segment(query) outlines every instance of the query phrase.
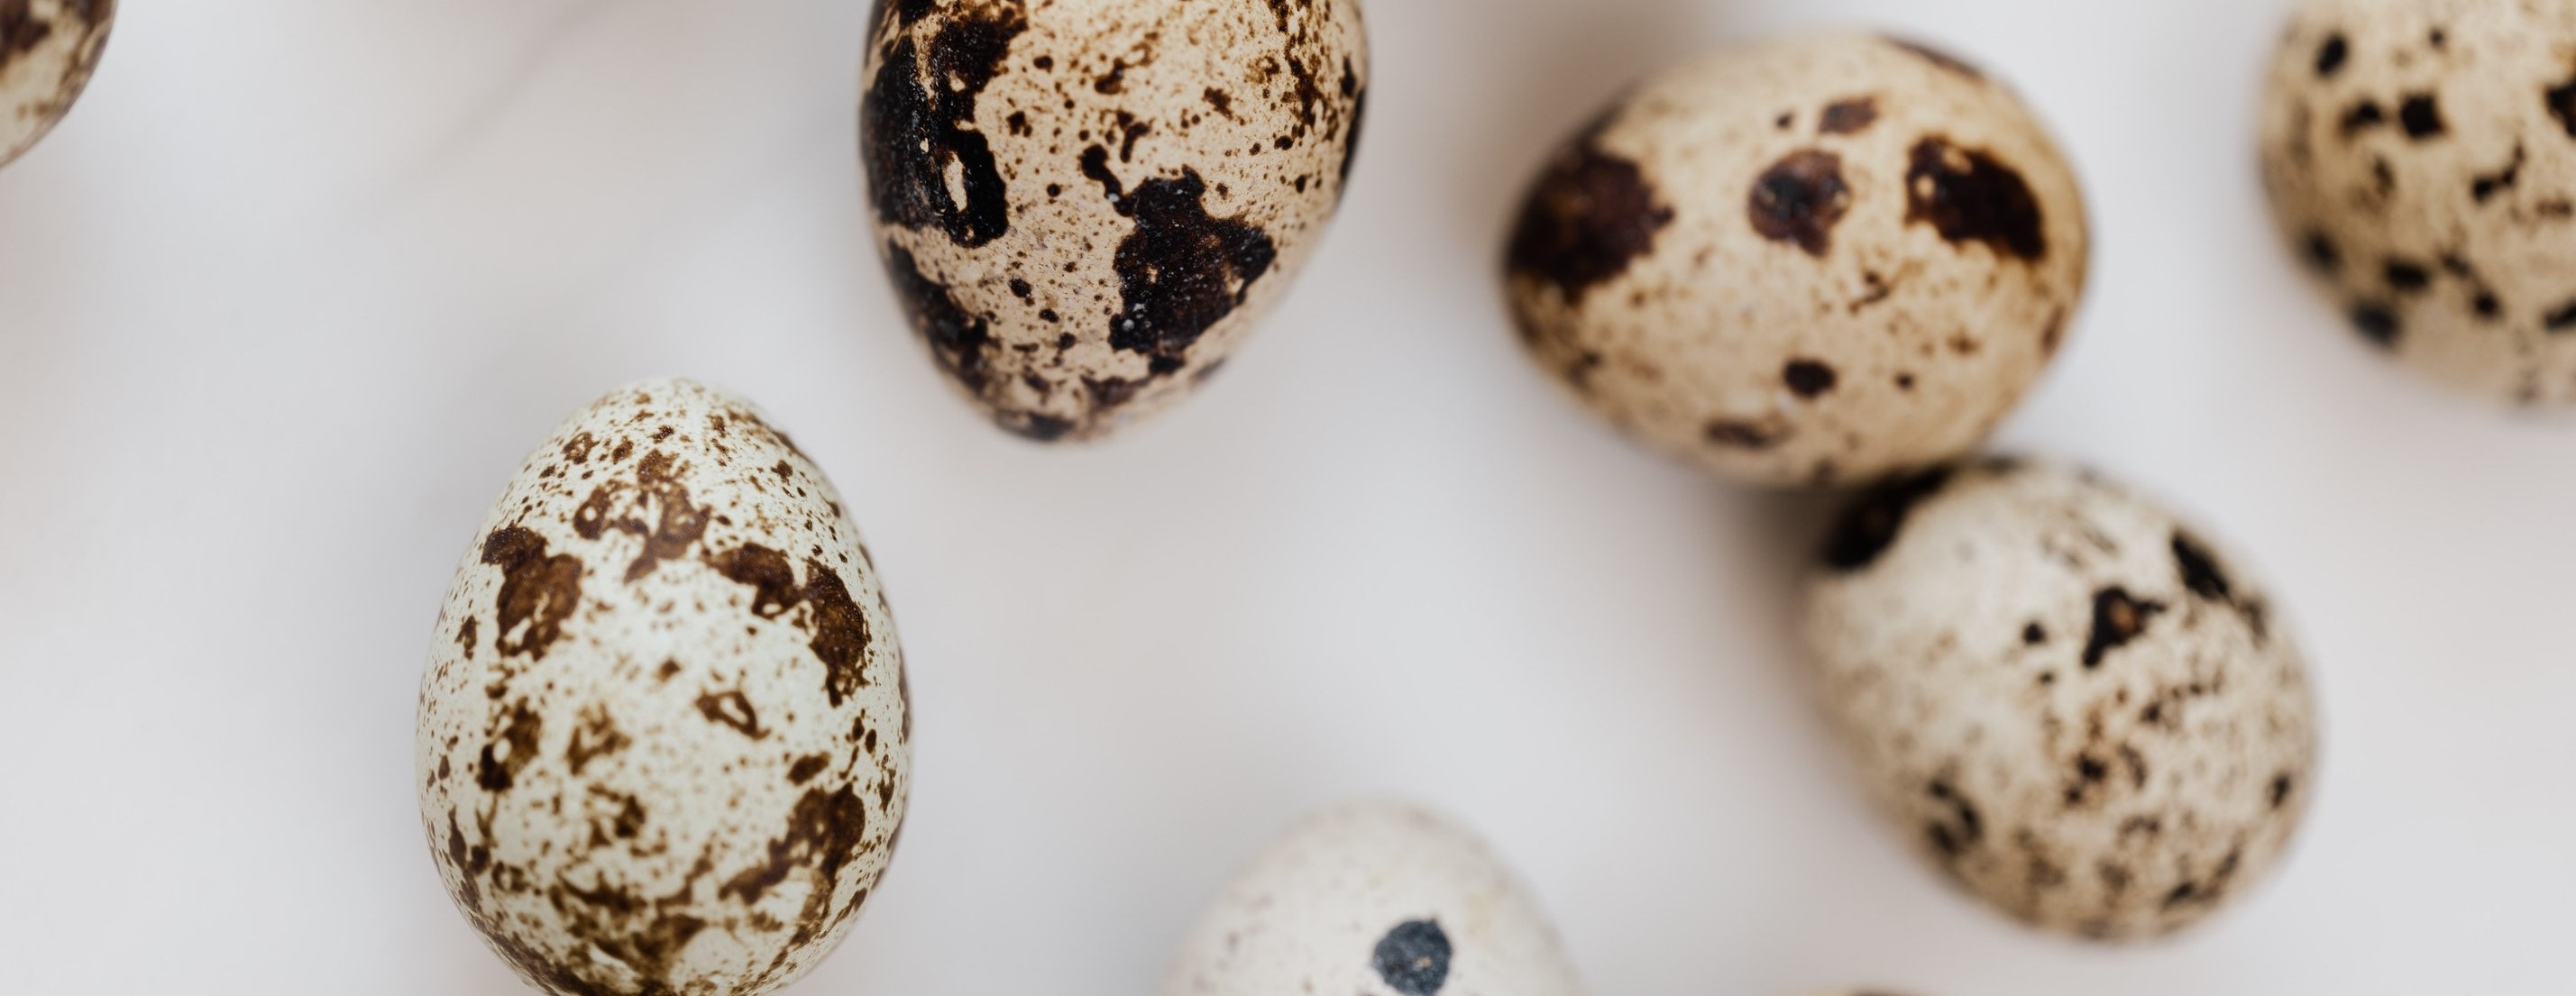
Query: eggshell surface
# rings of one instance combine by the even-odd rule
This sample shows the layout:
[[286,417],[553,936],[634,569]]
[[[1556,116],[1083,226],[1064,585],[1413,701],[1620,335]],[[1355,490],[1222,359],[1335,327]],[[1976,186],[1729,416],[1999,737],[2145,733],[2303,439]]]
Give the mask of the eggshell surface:
[[1835,529],[1809,587],[1804,635],[1824,702],[1851,746],[1868,790],[1924,857],[1982,900],[2022,921],[2054,931],[2108,940],[2151,937],[2191,926],[2257,884],[2281,857],[2306,808],[2318,761],[2316,706],[2301,656],[2263,591],[2202,533],[2117,485],[2058,463],[1991,461],[1898,479],[1860,498]]
[[443,605],[421,696],[416,753],[422,818],[440,876],[465,916],[527,982],[558,995],[768,993],[806,973],[843,938],[887,863],[905,814],[910,762],[908,693],[892,620],[861,540],[824,475],[748,403],[687,381],[651,381],[623,388],[578,413],[530,456],[488,516]]
[[1768,484],[1862,480],[1963,455],[2009,413],[2057,351],[2078,305],[2090,259],[2085,207],[2074,176],[2044,128],[2008,88],[1962,61],[1919,45],[1866,34],[1826,34],[1733,49],[1657,74],[1626,94],[1554,156],[1530,191],[1507,246],[1506,289],[1525,347],[1581,401],[1634,437],[1733,477]]
[[878,241],[899,302],[943,372],[1003,429],[1042,441],[1095,438],[1173,405],[1225,362],[1290,284],[1338,205],[1352,164],[1369,82],[1365,33],[1355,0],[902,0],[877,5],[861,111],[863,158]]
[[1535,902],[1478,838],[1432,814],[1400,803],[1369,803],[1331,809],[1295,827],[1242,870],[1189,934],[1164,990],[1165,996],[1266,996],[1278,993],[1330,993],[1354,996],[1570,996],[1581,991],[1555,934]]
[[31,148],[67,113],[87,84],[104,49],[116,12],[116,0],[0,0],[0,166],[5,166]]
[[2272,62],[2261,115],[2261,161],[2276,223],[2309,275],[2328,293],[2360,340],[2441,382],[2492,398],[2540,406],[2576,402],[2576,60],[2576,2],[2561,0],[2309,0],[2299,6]]

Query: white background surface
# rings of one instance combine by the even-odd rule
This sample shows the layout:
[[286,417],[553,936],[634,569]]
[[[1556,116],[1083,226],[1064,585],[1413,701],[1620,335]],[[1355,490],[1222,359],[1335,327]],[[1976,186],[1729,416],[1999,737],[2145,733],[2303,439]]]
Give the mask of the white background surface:
[[[1402,794],[1446,808],[1490,837],[1547,902],[1595,993],[1780,995],[1864,980],[1938,996],[2568,992],[2576,910],[2575,422],[2498,414],[2381,365],[2302,286],[2267,232],[2251,157],[2253,92],[2283,0],[1371,0],[1377,71],[1366,144],[1346,211],[1284,308],[1195,402],[1105,447],[1048,451],[1002,436],[956,400],[897,318],[866,235],[853,136],[863,1],[231,0],[129,3],[92,91],[57,135],[0,177],[0,992],[505,994],[520,991],[441,893],[415,815],[410,752],[418,674],[448,574],[511,470],[560,417],[623,380],[676,372],[740,390],[772,410],[845,490],[893,593],[919,707],[918,786],[902,855],[849,942],[797,994],[1149,993],[1184,928],[1233,867],[1295,815],[1353,794]],[[1555,395],[1507,335],[1494,272],[1517,190],[1550,146],[1637,72],[1728,39],[1843,22],[1902,26],[2017,80],[2063,137],[2090,189],[2099,250],[2090,303],[2056,372],[2004,433],[2006,445],[2080,457],[2177,500],[2253,556],[2307,638],[2326,700],[2328,768],[2305,835],[2285,871],[2209,927],[2166,945],[2100,950],[2026,934],[1952,894],[1870,816],[1803,695],[1785,633],[1815,502],[1718,484],[1625,445]]]

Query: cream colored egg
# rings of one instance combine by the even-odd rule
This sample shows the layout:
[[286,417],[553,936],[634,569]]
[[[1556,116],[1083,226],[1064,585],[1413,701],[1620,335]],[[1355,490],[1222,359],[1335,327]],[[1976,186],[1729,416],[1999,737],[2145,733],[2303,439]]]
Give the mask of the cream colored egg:
[[2278,862],[2300,821],[2316,779],[2317,710],[2301,655],[2265,592],[2202,531],[2098,476],[2053,463],[1991,461],[1903,478],[1863,496],[1838,524],[1809,587],[1803,633],[1824,702],[1851,746],[1872,796],[1923,856],[1989,905],[2046,930],[2110,940],[2159,936],[2194,924],[2255,887]]
[[5,166],[32,147],[67,113],[90,79],[109,36],[116,11],[116,0],[0,0],[0,166]]
[[844,937],[889,860],[904,818],[910,766],[908,691],[893,623],[861,539],[821,471],[746,402],[686,381],[649,381],[614,392],[574,416],[528,458],[475,536],[442,609],[420,703],[417,757],[422,815],[439,873],[464,915],[528,982],[560,996],[769,993],[806,973]]
[[2262,112],[2261,157],[2275,218],[2289,244],[2364,341],[2444,383],[2498,399],[2557,406],[2576,401],[2576,60],[2576,0],[2307,0],[2299,6],[2272,64]]
[[1289,831],[1241,871],[1188,935],[1163,990],[1164,996],[1271,996],[1283,993],[1327,993],[1339,996],[1571,996],[1581,991],[1552,927],[1529,894],[1478,838],[1439,817],[1408,805],[1378,803],[1345,806],[1321,813]]
[[1353,159],[1369,80],[1365,38],[1357,0],[879,0],[869,47],[862,107],[863,158],[879,243],[899,301],[942,370],[1003,428],[1037,440],[1091,439],[1173,405],[1233,354],[1303,265],[1341,198]]
[[1965,454],[2013,409],[2058,350],[2086,282],[2089,248],[2084,204],[2073,173],[2039,121],[2006,86],[1962,62],[1920,46],[1871,35],[1829,33],[1732,50],[1655,75],[1627,93],[1556,155],[1533,186],[1508,246],[1506,288],[1526,347],[1584,403],[1635,437],[1734,477],[1770,484],[1864,480]]

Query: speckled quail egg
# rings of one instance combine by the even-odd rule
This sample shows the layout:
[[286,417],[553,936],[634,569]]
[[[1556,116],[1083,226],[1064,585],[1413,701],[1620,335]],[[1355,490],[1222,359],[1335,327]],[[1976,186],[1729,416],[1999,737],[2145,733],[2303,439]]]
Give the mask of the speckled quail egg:
[[1654,76],[1624,95],[1553,157],[1531,190],[1508,242],[1506,288],[1525,346],[1582,401],[1632,435],[1736,478],[1771,484],[1865,480],[1963,455],[2018,403],[2058,350],[2088,275],[2088,225],[2076,178],[2042,126],[2009,88],[1957,59],[1912,43],[1859,34],[1826,34],[1728,51]]
[[87,84],[107,41],[116,11],[116,0],[0,0],[0,166],[5,166],[32,147],[66,114]]
[[573,417],[529,457],[489,514],[459,569],[442,610],[421,697],[416,754],[422,816],[436,866],[455,902],[493,948],[531,984],[560,996],[769,993],[805,974],[841,940],[887,865],[904,817],[910,770],[909,700],[896,634],[868,555],[831,485],[794,444],[745,402],[687,381],[653,381],[613,392]]
[[1304,264],[1341,198],[1352,164],[1369,81],[1366,45],[1358,0],[1035,0],[878,0],[861,107],[863,157],[878,239],[899,301],[943,372],[1004,429],[1040,441],[1095,438],[1175,404],[1231,356]]
[[2576,59],[2576,0],[2308,0],[2300,5],[2272,65],[2260,122],[2263,172],[2277,224],[2317,281],[2328,290],[2362,339],[2442,382],[2492,397],[2530,404],[2576,403]]
[[1377,996],[1567,996],[1581,991],[1553,930],[1532,898],[1478,838],[1439,817],[1400,803],[1352,804],[1324,812],[1295,827],[1245,868],[1190,932],[1163,990],[1165,996],[1256,996],[1303,992]]
[[1929,860],[1982,900],[2038,928],[2101,939],[2164,935],[2199,921],[2264,877],[2293,837],[2313,784],[2317,756],[2316,707],[2300,654],[2263,592],[2206,534],[2100,476],[2053,463],[1992,460],[1897,479],[1866,494],[1839,520],[1808,590],[1803,633],[1825,703],[1851,746],[1869,791]]

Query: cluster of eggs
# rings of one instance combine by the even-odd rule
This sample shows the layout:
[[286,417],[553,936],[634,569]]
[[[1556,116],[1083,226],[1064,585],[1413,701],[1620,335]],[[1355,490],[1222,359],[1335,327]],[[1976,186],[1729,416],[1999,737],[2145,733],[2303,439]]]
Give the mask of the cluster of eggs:
[[[2199,922],[2277,863],[2305,811],[2318,760],[2316,703],[2299,650],[2272,599],[2211,534],[2119,484],[2071,465],[1976,455],[2065,344],[2088,278],[2090,238],[2080,184],[2044,126],[2008,86],[1959,57],[1888,36],[1826,34],[1736,49],[1652,75],[1562,145],[1530,187],[1504,251],[1506,293],[1525,349],[1575,399],[1638,440],[1738,480],[1769,486],[1860,485],[1805,582],[1804,641],[1820,696],[1874,800],[1932,866],[1993,907],[2039,928],[2104,940],[2160,936]],[[767,993],[802,976],[847,932],[895,850],[909,791],[911,708],[891,615],[859,534],[823,473],[749,403],[686,381],[650,381],[601,398],[540,445],[498,500],[455,576],[422,689],[416,753],[423,824],[443,881],[466,917],[528,982],[553,993]],[[1000,428],[1040,441],[1096,439],[1176,404],[1227,361],[1312,252],[1348,182],[1371,83],[1357,0],[1035,3],[1018,0],[878,0],[861,84],[862,159],[879,247],[903,310],[943,374]],[[2263,110],[2262,171],[2285,234],[2369,340],[2444,380],[2524,402],[2576,400],[2576,221],[2576,74],[2564,56],[2576,0],[2307,0],[2282,47]],[[1537,903],[1472,835],[1407,805],[1334,809],[1298,827],[1245,869],[1184,943],[1165,993],[1574,994],[1577,981]],[[0,0],[0,163],[22,151],[68,107],[94,63],[114,9],[109,0]]]

